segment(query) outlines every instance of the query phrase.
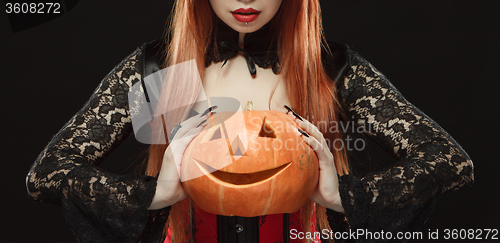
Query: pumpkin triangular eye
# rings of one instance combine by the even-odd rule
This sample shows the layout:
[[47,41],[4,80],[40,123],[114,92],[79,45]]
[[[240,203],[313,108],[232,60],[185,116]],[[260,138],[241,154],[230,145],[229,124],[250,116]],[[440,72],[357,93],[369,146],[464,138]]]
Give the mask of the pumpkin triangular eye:
[[231,145],[231,154],[234,156],[244,156],[245,152],[246,152],[242,142],[241,141],[239,135],[234,139],[234,140]]
[[239,147],[237,150],[237,151],[234,152],[234,156],[243,156],[243,154],[240,149]]
[[221,138],[221,131],[220,126],[214,133],[211,139],[210,140],[210,141]]
[[261,130],[259,134],[259,137],[266,137],[275,138],[277,137],[275,131],[275,130],[270,121],[268,121],[266,117],[264,117],[263,124],[261,128]]

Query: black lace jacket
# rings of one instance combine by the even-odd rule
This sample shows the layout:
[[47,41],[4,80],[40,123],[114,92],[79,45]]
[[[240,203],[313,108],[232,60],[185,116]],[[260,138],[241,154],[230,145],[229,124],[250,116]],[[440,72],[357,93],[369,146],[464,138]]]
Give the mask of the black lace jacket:
[[[344,65],[333,65],[332,57],[325,58],[324,65],[331,75],[337,75],[338,94],[344,108],[357,124],[369,127],[367,136],[374,139],[384,148],[398,158],[399,162],[388,168],[374,173],[351,174],[340,177],[340,192],[345,215],[328,210],[329,222],[335,231],[345,231],[349,229],[367,229],[371,231],[414,231],[424,223],[440,195],[472,185],[473,179],[473,165],[466,152],[436,123],[406,100],[387,79],[384,75],[358,54],[343,46],[329,43],[336,60],[344,60]],[[99,165],[132,131],[131,119],[127,94],[131,86],[142,79],[150,61],[145,56],[145,44],[127,57],[104,78],[86,104],[53,138],[34,163],[27,177],[27,189],[31,198],[36,201],[57,204],[63,207],[68,222],[79,242],[161,242],[162,233],[170,208],[153,211],[146,210],[155,194],[156,178],[138,174],[117,175],[100,170]]]

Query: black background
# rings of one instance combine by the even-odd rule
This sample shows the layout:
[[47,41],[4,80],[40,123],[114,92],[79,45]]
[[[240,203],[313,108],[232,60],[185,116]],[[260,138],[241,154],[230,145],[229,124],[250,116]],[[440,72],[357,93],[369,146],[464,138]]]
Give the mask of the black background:
[[[405,97],[445,128],[467,151],[475,163],[475,183],[473,187],[443,196],[422,231],[439,229],[442,235],[444,229],[469,229],[500,228],[500,211],[497,206],[499,198],[498,180],[499,166],[497,157],[498,147],[498,86],[499,48],[498,1],[491,0],[467,1],[356,1],[322,0],[322,6],[325,31],[328,39],[348,44],[387,76]],[[25,177],[32,163],[50,139],[74,113],[78,111],[104,76],[117,64],[138,46],[161,36],[171,8],[171,1],[106,1],[88,0],[79,2],[72,10],[49,22],[14,34],[2,6],[0,16],[0,65],[2,126],[1,215],[1,242],[76,242],[65,222],[61,208],[51,205],[34,203],[28,198],[25,188]],[[125,150],[137,154],[142,150],[134,148],[120,148],[104,163],[106,168],[123,173],[130,171],[129,162],[138,162],[137,156],[125,157]],[[353,161],[359,171],[381,168],[385,163],[394,161],[370,143],[369,161],[360,157]]]

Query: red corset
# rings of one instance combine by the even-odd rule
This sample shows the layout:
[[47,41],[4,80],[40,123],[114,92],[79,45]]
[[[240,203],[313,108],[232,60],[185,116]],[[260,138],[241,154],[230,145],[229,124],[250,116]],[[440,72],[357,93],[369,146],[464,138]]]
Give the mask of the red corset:
[[[196,242],[201,243],[217,243],[217,215],[206,212],[197,206],[195,204],[196,237]],[[283,242],[283,214],[275,214],[271,215],[259,216],[259,223],[260,243],[270,243]],[[289,243],[301,243],[304,241],[295,236],[300,232],[304,232],[301,226],[300,217],[300,211],[289,214],[289,224],[288,231],[295,233],[290,235]],[[315,232],[316,220],[316,208],[314,203],[312,207],[313,212],[311,216],[311,229],[312,233]],[[172,233],[169,227],[165,243],[171,243]],[[312,242],[320,242],[319,238],[311,241]]]

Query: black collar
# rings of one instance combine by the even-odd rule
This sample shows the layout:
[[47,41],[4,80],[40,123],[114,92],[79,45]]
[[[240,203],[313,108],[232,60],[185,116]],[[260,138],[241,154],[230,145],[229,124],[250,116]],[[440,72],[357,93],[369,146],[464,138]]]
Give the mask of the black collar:
[[[264,26],[261,30],[245,35],[246,49],[252,52],[252,56],[259,57],[254,59],[255,63],[262,68],[267,68],[272,67],[275,74],[279,73],[280,67],[275,43],[267,37],[274,35],[266,35],[274,30],[270,29],[266,29],[270,26]],[[322,54],[322,62],[326,73],[334,82],[338,82],[349,69],[350,63],[350,57],[354,52],[346,45],[328,41],[323,43]],[[159,39],[143,45],[145,53],[143,57],[143,78],[165,67],[165,54],[171,39],[168,34],[165,39]],[[212,44],[216,37],[212,37],[212,42],[209,46],[205,55],[205,65],[208,66],[213,62],[221,62],[233,57],[239,52],[236,52],[231,56],[229,51],[216,52],[214,47],[218,47],[222,41],[217,45]],[[219,37],[218,39],[222,40],[227,39],[236,44],[238,43],[238,33],[226,25],[229,30],[215,32],[219,35],[228,35],[228,37]],[[217,55],[212,54],[217,52]]]
[[205,65],[207,66],[214,62],[224,62],[222,66],[230,59],[236,56],[240,52],[245,56],[250,73],[252,76],[256,75],[256,65],[262,68],[271,68],[276,75],[279,71],[279,66],[276,42],[274,39],[273,31],[270,23],[268,23],[258,30],[254,32],[246,34],[244,38],[244,48],[239,47],[238,43],[239,37],[239,33],[230,27],[218,18],[217,23],[214,29],[214,34],[206,56]]

